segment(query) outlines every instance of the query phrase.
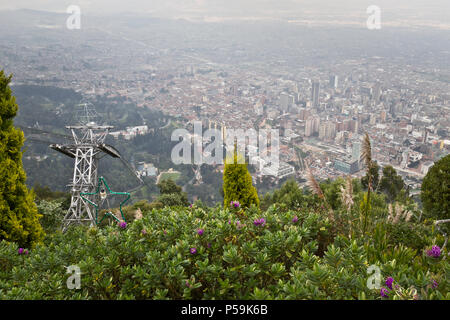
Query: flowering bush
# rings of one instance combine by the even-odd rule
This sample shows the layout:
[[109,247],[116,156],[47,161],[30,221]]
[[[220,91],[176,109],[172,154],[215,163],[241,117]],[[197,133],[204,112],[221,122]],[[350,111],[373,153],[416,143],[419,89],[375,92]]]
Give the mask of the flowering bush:
[[[374,245],[336,235],[327,245],[323,239],[329,239],[331,224],[321,211],[292,211],[280,212],[272,205],[266,212],[246,210],[244,215],[237,220],[235,215],[227,209],[180,208],[176,209],[166,208],[144,212],[142,219],[135,220],[119,233],[115,225],[98,228],[73,227],[64,234],[56,233],[46,240],[46,244],[37,245],[28,255],[18,253],[19,248],[15,243],[0,242],[0,296],[4,299],[365,299],[380,299],[380,289],[374,290],[367,287],[367,267],[372,264],[378,264],[383,275],[393,277],[385,285],[385,299],[410,298],[413,292],[421,299],[450,299],[448,284],[450,269],[448,261],[441,259],[432,264],[422,263],[428,257],[400,246],[386,247],[380,259],[368,254],[368,248]],[[66,266],[77,265],[81,271],[81,290],[69,290],[66,285],[68,276]],[[416,288],[412,292],[401,288]],[[299,218],[294,224],[293,216]]]
[[28,254],[28,250],[23,248],[19,248],[18,250],[18,254],[20,255],[24,254],[26,255]]
[[385,298],[389,297],[389,292],[386,288],[382,287],[384,288],[381,288],[380,293],[381,297]]
[[239,201],[231,201],[230,205],[231,207],[236,209],[240,208],[240,204]]
[[388,288],[392,290],[392,285],[393,281],[394,281],[392,277],[389,277],[387,278],[385,283]]
[[264,218],[262,218],[254,220],[254,225],[257,226],[265,226],[266,222]]
[[427,255],[430,257],[437,258],[439,258],[441,254],[441,250],[439,246],[433,246],[432,249],[427,251]]

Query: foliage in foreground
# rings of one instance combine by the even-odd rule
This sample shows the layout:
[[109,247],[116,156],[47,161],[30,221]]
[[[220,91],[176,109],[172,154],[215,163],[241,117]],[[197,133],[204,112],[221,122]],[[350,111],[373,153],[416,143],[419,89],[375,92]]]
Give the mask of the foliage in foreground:
[[256,189],[252,184],[252,178],[248,170],[247,165],[241,155],[237,153],[236,146],[233,155],[229,154],[226,159],[224,167],[223,177],[224,207],[229,207],[232,201],[238,202],[243,208],[247,208],[253,205],[259,208],[260,201]]
[[[401,244],[391,244],[386,240],[387,224],[378,223],[370,237],[350,239],[342,235],[331,237],[331,225],[320,210],[284,210],[274,205],[264,212],[253,207],[245,210],[189,208],[166,208],[144,212],[143,218],[130,223],[125,229],[112,225],[102,228],[75,227],[65,234],[55,233],[27,254],[20,253],[17,244],[0,241],[0,298],[5,299],[450,299],[449,286],[450,264],[444,259],[445,251],[437,258],[428,256],[424,250],[416,250]],[[387,288],[384,281],[389,277],[393,278],[392,290],[384,292],[388,297],[380,297],[380,289],[368,289],[367,284],[369,276],[368,267],[373,264],[381,268],[381,285]],[[68,290],[66,267],[77,264],[81,271],[81,289]],[[427,248],[437,240],[436,235],[431,229],[426,239]]]
[[43,239],[44,233],[39,222],[39,217],[36,206],[34,202],[34,193],[28,190],[25,183],[26,179],[26,175],[22,163],[22,153],[21,149],[24,143],[24,136],[22,131],[14,127],[13,120],[18,110],[17,104],[9,86],[11,80],[11,76],[7,77],[1,69],[0,72],[0,240],[14,241],[24,246],[32,246]]

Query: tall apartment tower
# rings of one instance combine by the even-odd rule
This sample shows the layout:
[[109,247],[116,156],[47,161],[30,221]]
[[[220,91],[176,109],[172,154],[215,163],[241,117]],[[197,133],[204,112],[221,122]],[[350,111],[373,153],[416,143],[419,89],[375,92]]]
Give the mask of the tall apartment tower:
[[329,79],[330,84],[330,88],[336,89],[338,85],[338,77],[337,75],[334,75],[330,76],[330,81]]
[[359,140],[355,140],[353,143],[352,148],[352,161],[358,161],[360,160],[361,152],[361,142]]
[[279,99],[280,103],[280,107],[281,111],[286,112],[288,111],[290,104],[290,96],[286,93],[284,92],[280,94],[280,98]]
[[313,135],[315,131],[315,119],[314,117],[310,117],[306,120],[305,127],[305,136],[308,137]]
[[380,83],[376,83],[372,89],[372,98],[377,104],[380,103],[381,93],[382,95],[381,85]]
[[320,82],[313,82],[312,85],[311,97],[312,103],[312,107],[318,108],[320,104],[319,98],[320,94]]

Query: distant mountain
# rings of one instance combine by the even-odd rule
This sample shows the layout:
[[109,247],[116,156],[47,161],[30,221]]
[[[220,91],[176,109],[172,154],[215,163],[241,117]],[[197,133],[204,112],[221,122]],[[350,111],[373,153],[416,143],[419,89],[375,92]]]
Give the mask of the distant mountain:
[[50,12],[46,11],[42,11],[26,9],[21,9],[19,10],[10,10],[0,11],[0,25],[4,26],[23,27],[34,27],[38,26],[45,27],[52,27],[57,28],[64,27],[68,14]]

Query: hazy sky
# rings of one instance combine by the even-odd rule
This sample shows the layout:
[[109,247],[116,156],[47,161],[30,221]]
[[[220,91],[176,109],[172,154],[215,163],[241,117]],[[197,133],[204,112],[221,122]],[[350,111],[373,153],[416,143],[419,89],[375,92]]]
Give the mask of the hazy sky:
[[146,13],[162,17],[200,17],[204,16],[221,17],[287,18],[304,17],[310,14],[316,17],[339,16],[362,16],[366,14],[366,8],[370,5],[378,5],[386,17],[412,20],[416,19],[432,21],[448,24],[450,23],[450,0],[0,0],[0,9],[18,9],[22,8],[48,11],[65,12],[67,7],[72,4],[80,6],[83,13],[105,14],[131,12]]

